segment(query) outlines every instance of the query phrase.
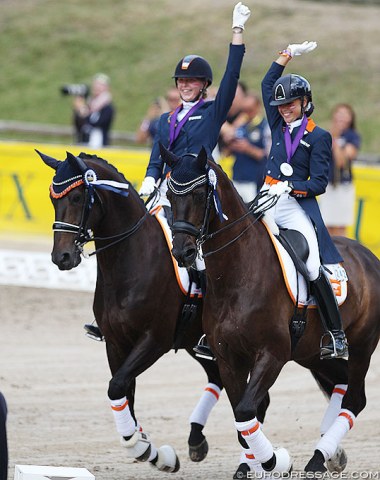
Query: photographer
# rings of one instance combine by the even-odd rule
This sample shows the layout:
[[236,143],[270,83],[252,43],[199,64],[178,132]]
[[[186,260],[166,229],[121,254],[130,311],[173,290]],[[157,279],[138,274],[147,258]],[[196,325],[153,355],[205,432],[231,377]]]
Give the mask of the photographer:
[[63,93],[74,95],[73,106],[74,113],[73,120],[75,128],[75,141],[81,144],[85,144],[94,149],[109,145],[109,134],[115,111],[112,101],[112,96],[110,92],[110,80],[107,75],[99,73],[93,77],[90,95],[87,99],[85,88],[78,96],[77,91],[80,85],[63,87]]

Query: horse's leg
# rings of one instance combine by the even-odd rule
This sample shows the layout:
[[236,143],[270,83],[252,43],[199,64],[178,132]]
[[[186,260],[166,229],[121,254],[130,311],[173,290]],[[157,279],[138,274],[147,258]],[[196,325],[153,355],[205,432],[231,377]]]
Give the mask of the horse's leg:
[[[249,367],[244,361],[241,356],[237,357],[229,355],[228,362],[218,356],[218,364],[223,383],[234,413],[236,408],[244,395],[247,387],[247,382],[249,371]],[[256,473],[263,474],[266,472],[261,468],[261,464],[256,458],[245,437],[238,431],[238,440],[242,448],[239,465],[235,473],[233,478],[239,479],[244,478],[251,478],[248,476]],[[264,419],[266,410],[269,405],[269,396],[268,392],[264,392],[262,397],[258,402],[256,410],[256,418],[260,418],[261,423]]]
[[367,348],[367,352],[364,351],[363,345],[361,349],[357,350],[351,348],[348,363],[348,387],[346,391],[341,390],[342,401],[341,406],[336,417],[327,430],[318,442],[314,454],[305,467],[305,472],[326,472],[325,462],[332,458],[336,452],[340,443],[344,437],[353,426],[357,415],[364,409],[366,402],[365,389],[364,380],[369,367],[371,354],[373,350]]
[[[318,359],[314,368],[311,372],[321,389],[325,394],[329,402],[320,426],[321,437],[325,434],[337,417],[340,411],[343,397],[347,389],[348,375],[347,361],[340,359],[333,359],[328,362]],[[347,454],[341,445],[338,446],[334,454],[327,462],[328,470],[333,473],[341,473],[345,468],[347,464]]]
[[190,459],[195,462],[200,462],[207,456],[208,450],[208,443],[206,438],[203,433],[203,429],[213,408],[216,404],[218,400],[223,387],[218,367],[216,362],[204,359],[196,356],[192,348],[187,349],[187,351],[193,358],[199,362],[205,371],[208,379],[208,383],[205,388],[202,395],[190,416],[189,420],[191,428],[190,434],[188,440]]
[[[223,388],[222,382],[219,371],[217,362],[204,359],[196,356],[192,348],[186,351],[203,366],[208,378],[208,382],[201,397],[190,416],[191,431],[188,439],[190,459],[195,462],[199,462],[205,459],[208,452],[208,441],[203,433],[203,429],[213,408],[216,404]],[[258,420],[263,423],[267,409],[270,402],[268,393],[259,406],[257,414]],[[243,449],[241,460],[241,464],[251,458],[249,453],[245,454],[245,449],[249,449],[247,444]]]
[[[178,471],[180,467],[179,460],[173,448],[167,445],[165,445],[157,449],[150,439],[148,434],[145,433],[134,416],[132,404],[132,412],[125,392],[131,391],[131,386],[139,374],[143,372],[156,362],[165,352],[156,342],[151,334],[147,333],[135,346],[131,351],[127,358],[113,376],[109,384],[108,395],[110,400],[116,426],[117,430],[121,437],[121,444],[126,447],[127,455],[139,461],[148,461],[160,470],[170,472],[174,472]],[[110,359],[112,348],[107,342],[107,352]]]
[[260,463],[262,468],[265,472],[282,473],[280,474],[289,473],[292,467],[292,462],[286,449],[280,448],[275,451],[272,445],[263,432],[257,417],[257,413],[258,407],[267,394],[270,387],[273,385],[286,361],[285,357],[282,359],[275,355],[270,350],[266,350],[258,353],[254,366],[251,371],[251,376],[244,393],[239,403],[234,410],[236,427],[248,445],[251,452],[256,462]]

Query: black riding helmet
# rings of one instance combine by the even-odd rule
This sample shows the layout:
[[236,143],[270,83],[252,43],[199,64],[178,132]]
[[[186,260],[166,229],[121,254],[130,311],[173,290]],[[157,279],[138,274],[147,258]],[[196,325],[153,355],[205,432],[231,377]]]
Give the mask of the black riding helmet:
[[287,74],[287,75],[280,77],[275,83],[273,87],[272,94],[272,100],[270,103],[271,106],[276,106],[281,105],[292,102],[296,99],[305,97],[308,99],[308,103],[312,101],[312,94],[310,85],[308,81],[303,77],[299,75],[293,74]]
[[207,83],[207,87],[212,84],[213,78],[212,70],[208,62],[203,58],[197,55],[189,55],[181,59],[177,65],[174,73],[173,77],[177,83],[178,78],[194,78],[205,79]]

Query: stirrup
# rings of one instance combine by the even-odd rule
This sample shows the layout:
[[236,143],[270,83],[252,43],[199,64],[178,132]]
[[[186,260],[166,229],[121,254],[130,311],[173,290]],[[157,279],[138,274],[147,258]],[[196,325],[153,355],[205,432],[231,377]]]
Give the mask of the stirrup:
[[104,341],[104,337],[99,327],[96,326],[92,324],[86,324],[85,323],[84,328],[86,332],[85,335],[89,338],[100,342]]
[[[346,340],[344,333],[342,338],[337,338],[334,335],[332,331],[326,331],[322,336],[320,342],[320,359],[343,359],[348,360],[348,348]],[[343,344],[339,350],[337,349],[336,340],[339,339]],[[330,338],[327,344],[324,345],[325,337]]]
[[195,352],[196,357],[203,358],[209,360],[216,361],[216,358],[211,350],[211,349],[207,343],[206,335],[204,333],[195,347],[193,347],[193,351]]

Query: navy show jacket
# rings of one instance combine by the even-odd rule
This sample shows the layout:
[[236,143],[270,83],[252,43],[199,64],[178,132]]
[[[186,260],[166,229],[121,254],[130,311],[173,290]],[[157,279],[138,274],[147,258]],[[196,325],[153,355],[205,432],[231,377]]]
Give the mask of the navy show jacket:
[[[311,219],[316,229],[321,260],[322,264],[335,264],[343,261],[328,232],[321,215],[316,196],[324,193],[328,183],[329,164],[332,154],[332,139],[330,133],[319,127],[309,118],[305,133],[302,138],[299,145],[290,162],[294,173],[289,177],[284,176],[280,170],[280,165],[287,162],[287,158],[284,133],[285,129],[285,123],[278,110],[278,106],[271,106],[273,84],[282,76],[285,67],[273,62],[262,82],[262,95],[267,117],[272,135],[272,145],[267,164],[267,175],[277,180],[283,181],[288,180],[293,184],[291,195],[295,197],[301,206]],[[291,135],[293,139],[300,127],[295,127]]]
[[[245,51],[245,45],[236,45],[230,44],[229,55],[225,72],[219,87],[218,92],[214,101],[206,101],[188,118],[170,149],[176,156],[182,156],[186,153],[193,153],[198,154],[204,145],[209,158],[212,158],[212,153],[217,143],[221,127],[225,121],[229,110],[235,96],[237,86],[242,62]],[[161,115],[153,145],[149,163],[147,168],[146,175],[153,177],[157,180],[164,177],[170,169],[163,161],[160,155],[159,146],[159,141],[167,148],[169,145],[169,137],[170,117],[175,112],[168,112]]]

